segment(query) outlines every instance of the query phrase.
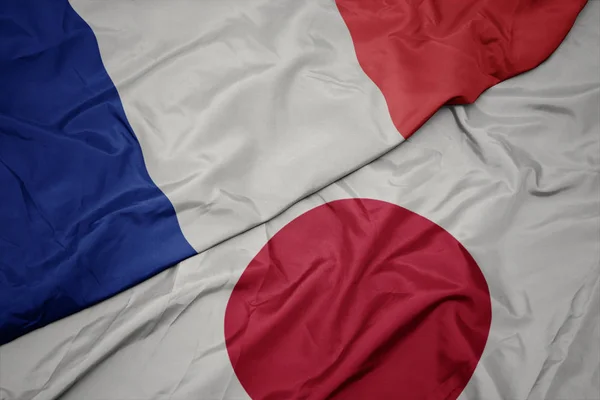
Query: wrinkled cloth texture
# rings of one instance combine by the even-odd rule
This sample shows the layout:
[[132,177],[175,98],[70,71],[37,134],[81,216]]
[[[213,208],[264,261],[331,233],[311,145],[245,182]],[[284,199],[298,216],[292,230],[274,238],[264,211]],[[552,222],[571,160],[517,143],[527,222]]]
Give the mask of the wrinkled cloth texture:
[[384,93],[394,123],[403,135],[409,136],[424,123],[444,104],[459,104],[472,103],[484,90],[504,80],[535,67],[549,56],[565,37],[586,1],[547,0],[542,2],[513,0],[501,1],[490,0],[448,1],[430,1],[378,0],[372,1],[350,0],[336,0],[353,38],[359,62],[367,74]]
[[600,346],[599,314],[600,216],[600,124],[598,111],[600,104],[600,2],[591,0],[580,15],[571,32],[553,55],[538,68],[490,88],[472,105],[445,106],[406,142],[355,172],[299,202],[272,219],[180,263],[150,279],[103,302],[0,347],[0,399],[38,400],[207,399],[248,399],[248,395],[233,371],[226,346],[223,323],[229,297],[244,270],[269,239],[295,218],[327,202],[350,198],[370,198],[397,204],[438,224],[455,237],[475,259],[489,286],[492,314],[491,329],[480,361],[459,400],[598,399]]
[[392,0],[175,1],[5,0],[0,8],[0,185],[0,343],[5,343],[99,302],[137,284],[191,256],[271,219],[294,203],[381,156],[409,137],[443,104],[470,102],[489,86],[538,65],[554,51],[569,30],[586,0],[551,0],[459,1],[455,2]]

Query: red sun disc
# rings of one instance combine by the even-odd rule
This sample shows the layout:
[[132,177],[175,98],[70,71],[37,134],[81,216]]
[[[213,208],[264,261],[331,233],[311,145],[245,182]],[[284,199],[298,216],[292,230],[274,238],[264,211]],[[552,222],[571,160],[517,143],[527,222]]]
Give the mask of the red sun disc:
[[431,221],[397,205],[371,199],[350,199],[331,202],[315,208],[298,217],[283,228],[265,245],[247,267],[234,289],[227,306],[225,321],[226,344],[232,365],[239,380],[252,399],[378,399],[456,399],[471,377],[485,346],[491,322],[491,305],[487,284],[477,264],[466,250],[453,236]]

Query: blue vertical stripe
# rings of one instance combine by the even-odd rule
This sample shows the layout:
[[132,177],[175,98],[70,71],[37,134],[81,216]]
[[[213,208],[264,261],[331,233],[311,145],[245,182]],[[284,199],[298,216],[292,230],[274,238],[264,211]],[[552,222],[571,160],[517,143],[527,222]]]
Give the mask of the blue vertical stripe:
[[141,148],[126,117],[116,89],[102,64],[96,39],[90,27],[79,17],[66,0],[3,0],[0,4],[0,344],[8,342],[28,332],[85,308],[138,283],[196,253],[181,233],[172,204],[151,180],[145,167]]

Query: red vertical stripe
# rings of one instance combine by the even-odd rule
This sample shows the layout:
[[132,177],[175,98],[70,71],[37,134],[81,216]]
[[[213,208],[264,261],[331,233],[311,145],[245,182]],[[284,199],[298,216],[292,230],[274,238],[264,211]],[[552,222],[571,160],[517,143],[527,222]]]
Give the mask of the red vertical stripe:
[[387,101],[394,124],[405,137],[410,136],[444,104],[471,103],[486,89],[499,82],[537,66],[555,50],[569,31],[587,0],[336,0],[339,9],[350,31],[359,61],[363,69],[382,91]]

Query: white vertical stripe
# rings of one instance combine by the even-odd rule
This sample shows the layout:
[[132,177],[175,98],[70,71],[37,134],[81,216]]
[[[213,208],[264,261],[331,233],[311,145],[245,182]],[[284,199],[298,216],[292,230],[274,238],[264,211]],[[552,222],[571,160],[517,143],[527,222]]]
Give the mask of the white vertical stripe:
[[348,30],[333,0],[298,1],[294,0],[120,1],[72,0],[75,10],[89,23],[97,37],[103,61],[120,94],[126,114],[140,142],[150,176],[174,204],[184,235],[196,249],[200,250],[275,215],[291,203],[344,175],[402,141],[402,137],[393,125],[383,95],[359,66]]

